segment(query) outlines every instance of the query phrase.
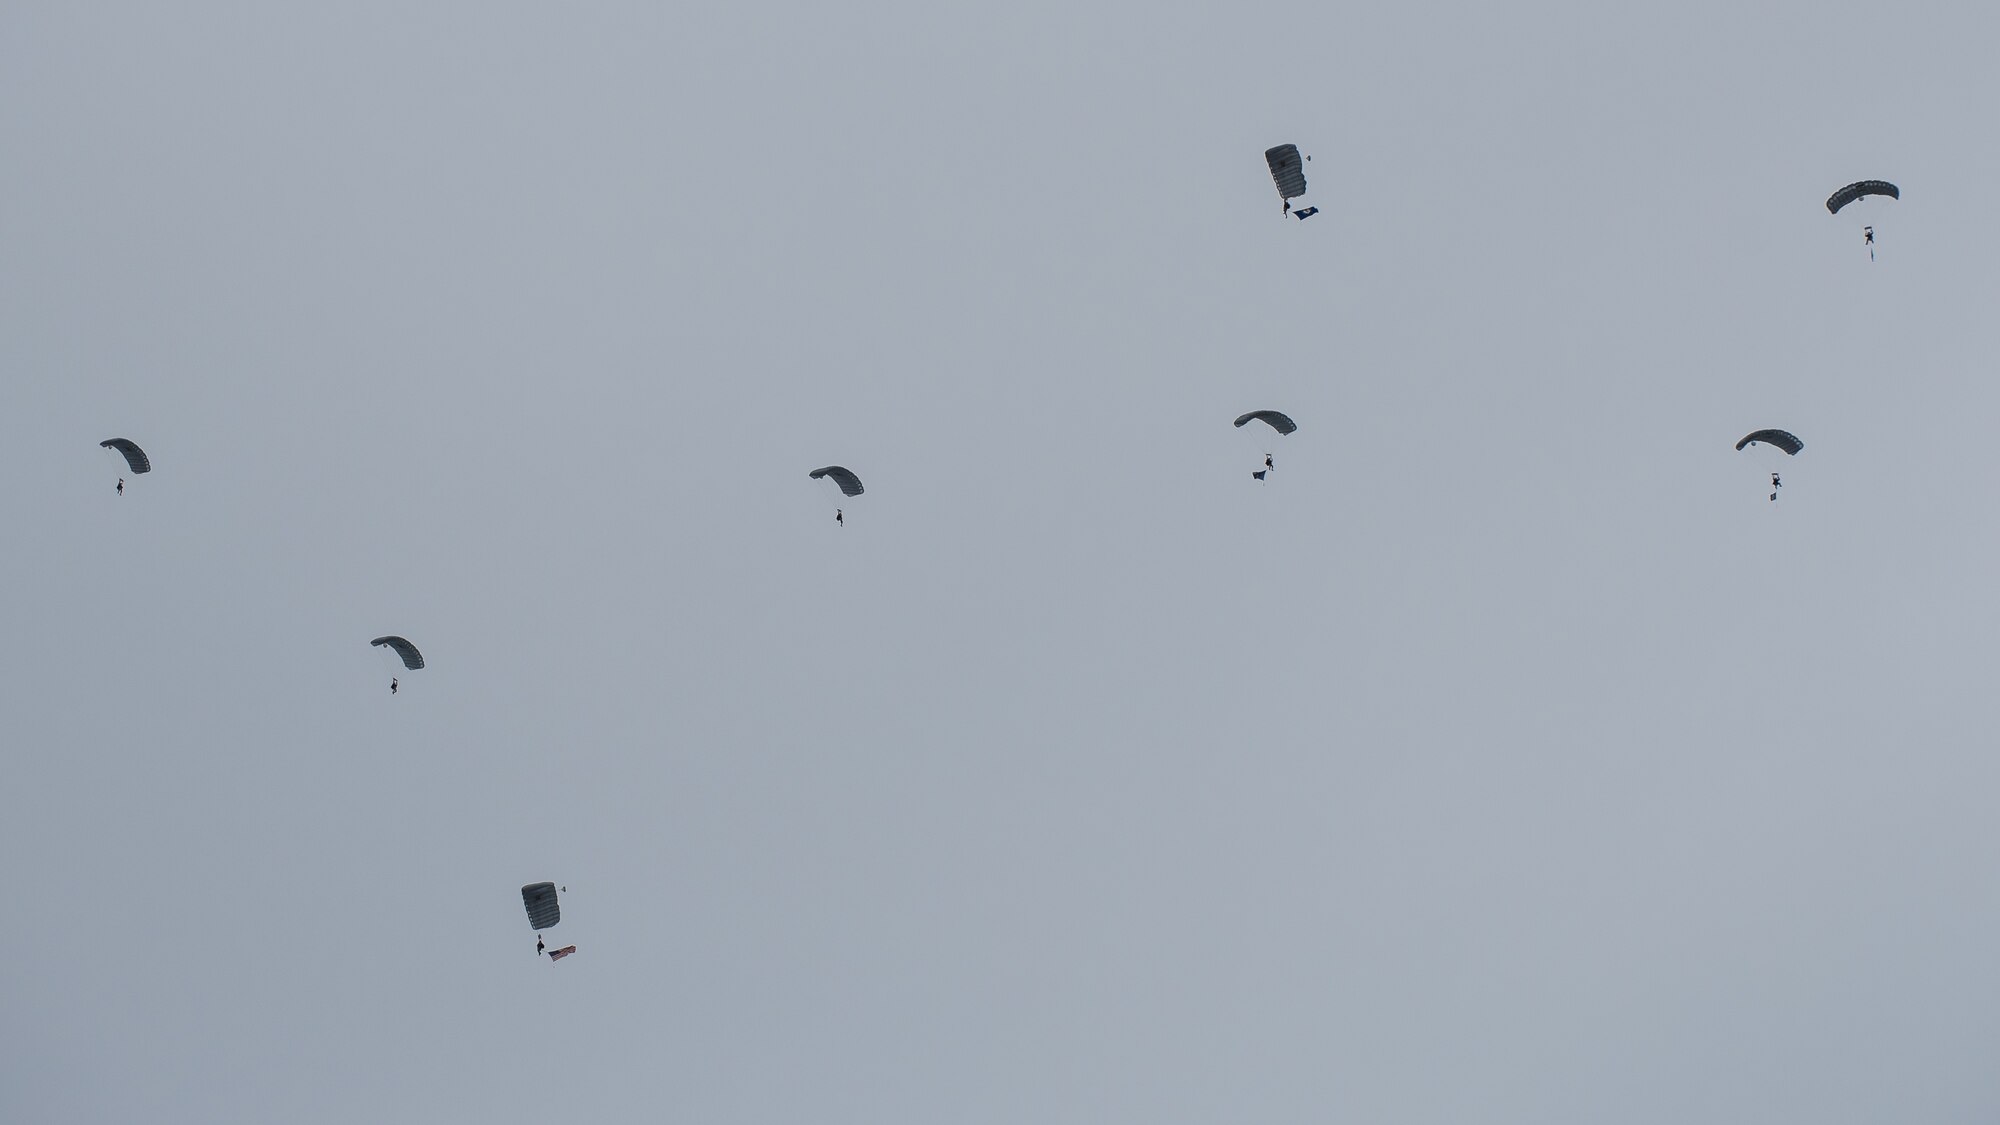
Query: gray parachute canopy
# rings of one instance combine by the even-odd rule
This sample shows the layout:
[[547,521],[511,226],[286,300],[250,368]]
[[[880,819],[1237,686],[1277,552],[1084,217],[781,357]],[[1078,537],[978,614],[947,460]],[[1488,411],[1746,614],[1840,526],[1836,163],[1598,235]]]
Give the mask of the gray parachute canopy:
[[1789,455],[1797,455],[1803,448],[1803,442],[1791,433],[1776,429],[1765,429],[1751,433],[1740,440],[1735,447],[1739,452],[1750,445],[1761,443],[1772,445]]
[[840,466],[828,466],[812,471],[809,475],[811,479],[831,478],[837,483],[844,494],[851,497],[863,494],[864,487],[861,481],[852,471]]
[[1235,420],[1234,425],[1239,428],[1254,420],[1260,420],[1266,422],[1281,435],[1286,435],[1295,431],[1297,427],[1293,420],[1283,413],[1272,410],[1260,410],[1244,414]]
[[1282,144],[1266,150],[1265,157],[1275,184],[1282,198],[1287,200],[1305,194],[1307,187],[1300,154],[1296,144]]
[[150,461],[147,455],[136,443],[124,438],[112,438],[100,442],[101,447],[114,449],[123,454],[133,474],[142,474],[150,471]]
[[406,669],[417,670],[425,667],[424,658],[415,646],[400,636],[377,637],[369,643],[374,646],[391,646],[400,656]]
[[1895,199],[1900,199],[1899,189],[1892,183],[1880,180],[1865,180],[1849,184],[1835,192],[1826,200],[1826,206],[1830,213],[1836,214],[1845,206],[1866,196],[1879,195]]
[[552,882],[543,882],[522,886],[521,892],[528,919],[532,929],[539,932],[553,927],[560,923],[560,908],[556,885]]

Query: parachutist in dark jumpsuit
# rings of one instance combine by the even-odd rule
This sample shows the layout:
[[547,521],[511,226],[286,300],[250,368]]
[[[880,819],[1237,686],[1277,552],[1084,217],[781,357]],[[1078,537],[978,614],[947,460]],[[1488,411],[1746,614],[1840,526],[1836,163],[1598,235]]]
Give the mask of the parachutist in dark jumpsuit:
[[1869,249],[1871,261],[1875,260],[1874,243],[1874,235],[1872,226],[1866,226],[1864,229],[1864,243]]
[[1273,455],[1267,453],[1264,463],[1267,471],[1274,469]]
[[124,489],[124,482],[122,477],[120,477],[117,482],[116,491],[119,496],[122,496]]
[[837,508],[836,515],[836,521],[837,525],[844,527],[844,512],[840,509]]
[[537,957],[541,956],[545,950],[545,943],[539,934],[537,934]]
[[1289,199],[1285,199],[1283,205],[1283,209],[1281,213],[1285,214],[1289,214],[1291,210],[1291,204]]
[[1771,477],[1772,489],[1769,499],[1774,502],[1777,497],[1778,491],[1782,486],[1780,475],[1774,472]]
[[399,689],[399,682],[396,677],[392,677],[392,681],[390,689],[392,695],[397,694]]

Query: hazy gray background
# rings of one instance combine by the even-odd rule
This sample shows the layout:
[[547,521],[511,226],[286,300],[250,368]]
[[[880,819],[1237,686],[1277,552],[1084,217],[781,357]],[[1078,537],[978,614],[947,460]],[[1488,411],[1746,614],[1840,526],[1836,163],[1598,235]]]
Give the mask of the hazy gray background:
[[[1275,6],[467,4],[8,4],[0,14],[0,408],[8,938],[0,990],[0,1118],[21,1122],[1852,1122],[1973,1120],[2000,1109],[2000,904],[1993,806],[1994,330],[1999,19],[1990,5]],[[1291,140],[1313,155],[1308,223],[1281,218],[1261,150]],[[563,964],[536,962],[517,887],[564,882]],[[1806,440],[1779,504],[1735,438],[1771,425]],[[1298,418],[1266,486],[1235,414],[1270,406]],[[1826,215],[1831,190],[1868,176],[1900,182],[1905,198]],[[408,635],[431,660],[392,700],[382,632]],[[157,467],[115,498],[111,435],[139,440]],[[805,472],[834,461],[869,484],[852,503]]]

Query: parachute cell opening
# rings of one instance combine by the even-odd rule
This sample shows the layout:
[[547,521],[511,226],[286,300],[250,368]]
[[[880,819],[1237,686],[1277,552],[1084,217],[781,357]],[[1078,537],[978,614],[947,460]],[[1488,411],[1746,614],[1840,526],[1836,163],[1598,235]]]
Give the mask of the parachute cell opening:
[[401,636],[385,636],[371,640],[371,645],[379,647],[384,646],[391,647],[400,657],[407,670],[416,670],[424,668],[425,664],[423,656],[415,646]]

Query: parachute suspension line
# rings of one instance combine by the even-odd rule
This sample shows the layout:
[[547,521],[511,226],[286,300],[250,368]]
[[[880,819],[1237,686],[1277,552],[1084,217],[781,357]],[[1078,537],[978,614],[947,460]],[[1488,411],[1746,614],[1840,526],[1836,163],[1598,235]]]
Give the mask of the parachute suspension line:
[[1266,474],[1275,471],[1274,460],[1276,449],[1284,436],[1296,431],[1297,427],[1291,418],[1281,412],[1269,409],[1252,411],[1238,417],[1232,424],[1248,440],[1251,446],[1261,451],[1261,464],[1252,474],[1254,480],[1267,481]]
[[1783,488],[1782,474],[1790,467],[1793,458],[1803,450],[1804,444],[1794,435],[1783,430],[1768,429],[1751,432],[1738,442],[1735,447],[1739,455],[1747,453],[1750,460],[1769,476],[1767,500],[1776,503]]
[[1283,202],[1281,214],[1292,214],[1291,200],[1306,193],[1307,186],[1300,154],[1296,145],[1287,143],[1271,147],[1265,151],[1265,158],[1275,186]]

